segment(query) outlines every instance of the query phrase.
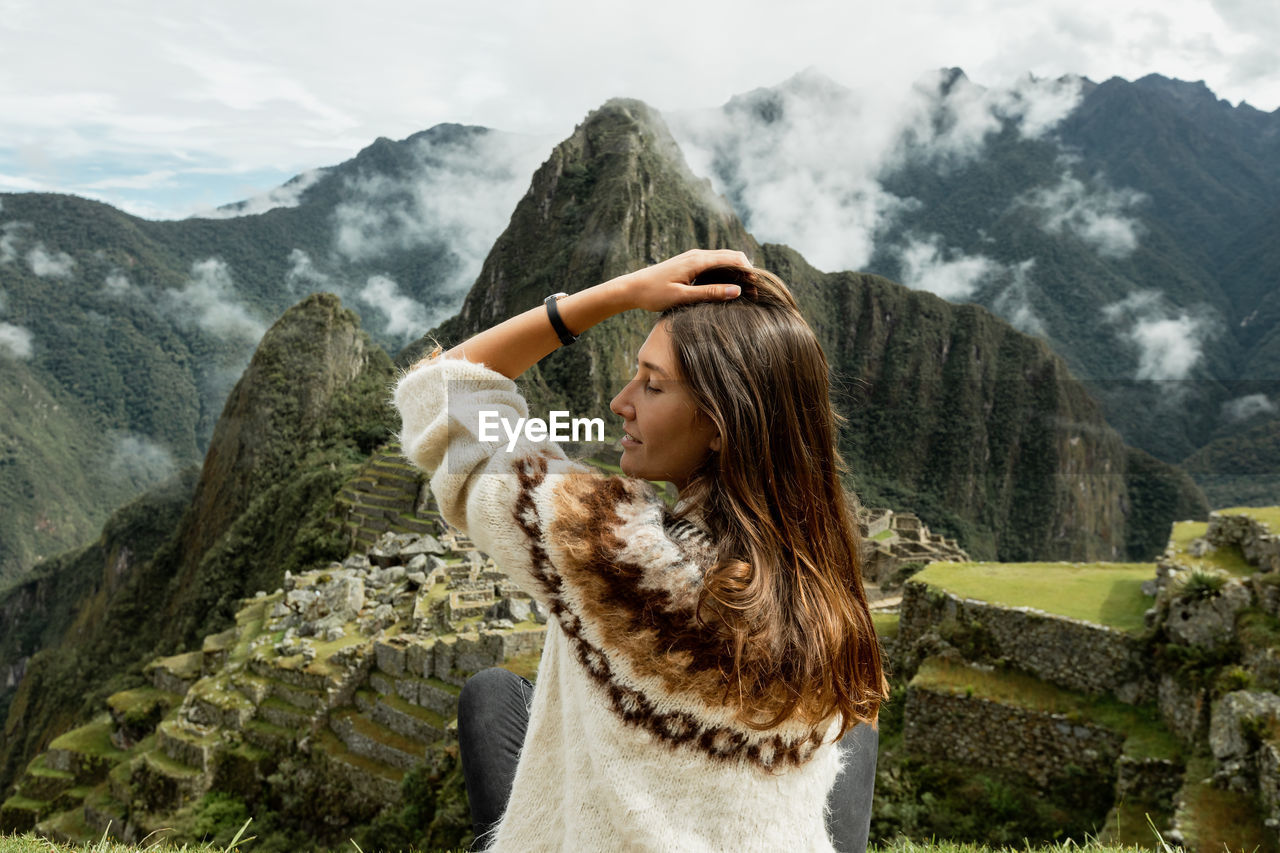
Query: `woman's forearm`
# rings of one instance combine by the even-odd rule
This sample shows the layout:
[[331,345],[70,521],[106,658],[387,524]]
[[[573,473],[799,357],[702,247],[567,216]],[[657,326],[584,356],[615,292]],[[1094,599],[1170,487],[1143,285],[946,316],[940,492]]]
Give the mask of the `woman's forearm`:
[[[442,357],[463,358],[475,363],[480,363],[514,380],[539,361],[562,345],[549,319],[547,306],[539,305],[475,335],[444,353]],[[608,318],[636,307],[628,294],[628,276],[621,276],[611,280],[561,298],[556,303],[565,326],[576,336]]]
[[[708,300],[724,301],[736,298],[740,292],[739,285],[726,283],[692,286],[699,273],[718,267],[751,268],[750,260],[740,251],[724,249],[711,250],[693,249],[660,263],[613,279],[562,298],[556,304],[562,319],[571,334],[578,335],[605,319],[634,308],[660,313],[673,305]],[[443,353],[443,357],[461,358],[485,365],[513,380],[561,345],[549,318],[546,306],[541,304],[484,331]]]

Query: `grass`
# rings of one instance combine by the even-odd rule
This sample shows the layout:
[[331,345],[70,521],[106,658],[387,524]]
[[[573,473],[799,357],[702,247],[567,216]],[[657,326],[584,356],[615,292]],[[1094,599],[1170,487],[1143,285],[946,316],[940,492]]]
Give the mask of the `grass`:
[[[868,853],[1000,853],[1017,850],[1027,853],[1145,853],[1154,849],[1164,853],[1175,853],[1176,848],[1170,846],[1157,834],[1153,836],[1149,829],[1147,845],[1102,843],[1092,838],[1083,844],[1067,842],[1020,848],[1005,847],[995,848],[980,844],[952,842],[944,840],[916,841],[900,836],[884,844],[868,844]],[[143,847],[121,844],[104,838],[98,842],[82,845],[57,843],[28,834],[18,836],[0,837],[0,853],[134,853]],[[233,847],[252,853],[253,849],[252,838],[238,838],[226,847],[217,847],[207,844],[196,844],[176,846],[151,839],[145,849],[155,853],[228,853]],[[407,853],[465,853],[465,848],[426,849],[413,847]],[[337,848],[342,853],[365,853],[353,843]]]
[[110,740],[112,724],[109,714],[102,714],[95,718],[93,722],[65,733],[52,741],[48,749],[59,749],[89,755],[99,756],[112,760],[118,760],[127,754],[113,745]]
[[527,679],[532,682],[536,682],[537,670],[541,657],[541,652],[515,656],[504,661],[499,666]]
[[381,694],[376,701],[380,701],[397,712],[413,717],[433,727],[442,732],[445,730],[448,721],[438,713],[428,708],[412,703],[397,695],[389,694]]
[[147,665],[147,670],[154,668],[164,668],[179,678],[185,680],[193,680],[199,677],[201,673],[203,655],[202,651],[193,651],[156,659]]
[[1096,697],[1068,691],[1020,672],[1009,670],[988,671],[938,658],[928,658],[922,664],[910,685],[958,695],[968,695],[1042,712],[1059,714],[1098,725],[1126,735],[1123,752],[1134,757],[1180,760],[1181,748],[1177,740],[1159,721],[1158,713],[1153,706],[1131,706],[1111,697]]
[[1233,851],[1257,851],[1261,853],[1277,853],[1278,849],[1273,838],[1269,837],[1263,828],[1263,816],[1249,797],[1240,793],[1219,789],[1203,781],[1191,781],[1206,779],[1213,771],[1213,759],[1206,755],[1197,757],[1188,762],[1187,778],[1190,782],[1183,787],[1183,816],[1187,825],[1188,847],[1194,850],[1218,850],[1224,848]]
[[117,692],[108,697],[107,704],[114,711],[121,714],[126,714],[130,712],[148,713],[155,705],[163,703],[167,706],[177,705],[181,698],[175,694],[159,690],[151,686],[144,686]]
[[871,616],[874,627],[877,635],[882,638],[887,639],[893,638],[897,636],[899,629],[900,614],[896,613],[884,613],[872,611]]
[[332,759],[357,768],[370,775],[380,777],[399,785],[403,779],[405,771],[373,760],[349,750],[334,731],[326,728],[316,734],[314,744]]
[[941,562],[930,564],[912,578],[964,597],[1008,606],[1033,608],[1049,613],[1110,627],[1130,633],[1141,633],[1144,627],[1143,613],[1154,604],[1154,597],[1142,594],[1141,584],[1155,576],[1155,565],[1151,563],[1082,563],[1048,562],[1039,563]]
[[1258,568],[1246,562],[1238,545],[1233,544],[1226,547],[1219,547],[1201,557],[1192,556],[1188,551],[1192,541],[1203,537],[1207,530],[1207,522],[1184,521],[1176,522],[1173,526],[1169,543],[1174,552],[1171,559],[1175,564],[1189,568],[1193,568],[1199,565],[1221,569],[1233,577],[1246,577],[1255,573]]
[[886,529],[870,537],[871,540],[876,541],[882,541],[891,539],[896,536],[895,532],[890,528],[886,528]]

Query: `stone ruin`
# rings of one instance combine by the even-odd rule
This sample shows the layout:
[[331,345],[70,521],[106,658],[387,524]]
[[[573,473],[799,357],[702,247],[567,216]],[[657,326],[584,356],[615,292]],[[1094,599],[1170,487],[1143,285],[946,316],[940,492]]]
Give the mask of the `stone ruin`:
[[860,508],[858,518],[864,549],[863,582],[874,584],[884,591],[897,589],[916,571],[933,562],[968,562],[969,558],[954,539],[930,532],[918,516],[885,508]]
[[201,650],[155,660],[145,668],[152,685],[112,695],[109,713],[62,737],[33,761],[0,812],[4,831],[35,829],[44,836],[69,841],[94,840],[106,833],[135,842],[157,828],[173,825],[173,814],[213,790],[259,790],[282,755],[303,754],[314,759],[357,799],[377,808],[398,803],[403,774],[426,759],[428,751],[454,742],[459,690],[471,673],[501,665],[533,679],[545,632],[546,612],[459,533],[442,524],[440,535],[384,532],[367,551],[321,569],[284,577],[282,588],[244,600],[233,627],[205,639]]
[[[1044,785],[1067,766],[1082,768],[1114,786],[1115,802],[1162,803],[1169,821],[1161,830],[1166,841],[1196,846],[1194,819],[1187,809],[1195,788],[1203,783],[1238,796],[1258,812],[1272,843],[1280,842],[1280,613],[1280,538],[1262,521],[1242,511],[1212,513],[1208,524],[1182,521],[1174,526],[1168,546],[1141,592],[1153,598],[1141,632],[1131,632],[1026,607],[1013,607],[966,597],[916,580],[905,585],[897,634],[885,646],[896,666],[906,674],[950,672],[946,677],[913,678],[907,689],[903,745],[913,754],[1017,771]],[[1138,749],[1124,731],[973,690],[991,672],[1039,680],[1033,692],[1123,702],[1157,719],[1181,749],[1175,758]],[[1189,662],[1182,668],[1154,663],[1159,659]],[[1266,630],[1245,630],[1246,620]],[[1188,540],[1188,529],[1205,532]]]

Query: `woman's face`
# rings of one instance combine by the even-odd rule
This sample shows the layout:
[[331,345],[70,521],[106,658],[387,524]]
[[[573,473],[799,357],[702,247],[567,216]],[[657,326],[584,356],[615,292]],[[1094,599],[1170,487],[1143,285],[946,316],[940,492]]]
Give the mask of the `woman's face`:
[[669,481],[682,491],[696,467],[711,450],[721,450],[721,439],[714,424],[698,407],[683,381],[677,377],[675,358],[665,324],[660,322],[655,325],[638,354],[637,376],[611,401],[611,410],[623,418],[625,432],[621,468],[626,475],[656,481]]

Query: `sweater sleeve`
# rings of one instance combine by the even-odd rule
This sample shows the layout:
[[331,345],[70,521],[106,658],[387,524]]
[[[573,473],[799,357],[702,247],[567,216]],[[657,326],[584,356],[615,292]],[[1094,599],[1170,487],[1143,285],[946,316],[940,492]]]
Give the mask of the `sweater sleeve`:
[[[569,480],[591,484],[594,492],[606,480],[630,480],[624,477],[608,478],[590,466],[570,460],[554,440],[530,440],[521,429],[514,442],[501,424],[504,420],[514,428],[520,418],[529,418],[528,404],[511,379],[486,366],[463,359],[438,356],[421,362],[400,377],[393,396],[402,421],[400,440],[404,457],[429,474],[430,486],[444,519],[464,533],[524,590],[545,605],[558,593],[560,580],[554,564],[567,543],[556,540],[552,525],[556,502],[554,492]],[[617,496],[639,497],[656,521],[663,505],[652,486],[643,481],[631,481]]]

